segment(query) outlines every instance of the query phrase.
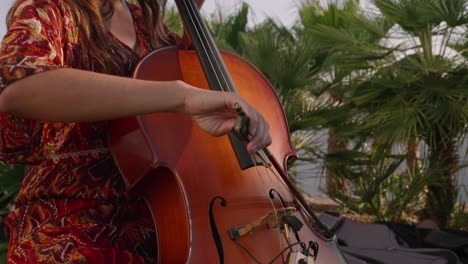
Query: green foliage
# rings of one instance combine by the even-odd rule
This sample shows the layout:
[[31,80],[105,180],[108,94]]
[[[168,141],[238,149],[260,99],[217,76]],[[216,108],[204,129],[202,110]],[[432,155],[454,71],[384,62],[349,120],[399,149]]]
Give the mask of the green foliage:
[[212,16],[210,23],[210,28],[213,36],[219,48],[229,50],[238,53],[242,54],[242,48],[240,43],[241,39],[240,34],[247,32],[248,15],[249,11],[249,6],[244,3],[239,11],[231,16],[226,18],[220,12],[218,17]]
[[[6,257],[8,239],[8,235],[6,232],[6,228],[4,224],[5,217],[9,214],[12,208],[15,199],[19,190],[24,173],[24,166],[0,165],[0,263],[6,263]],[[1,261],[5,260],[4,262]]]
[[8,242],[9,241],[3,241],[1,242],[0,243],[0,263],[6,263],[7,258]]
[[[353,192],[348,198],[355,202],[356,196],[362,207],[370,210],[379,217],[392,214],[386,212],[393,208],[402,208],[396,205],[396,201],[387,201],[384,209],[382,195],[373,185],[376,181],[387,191],[401,192],[392,179],[408,183],[416,180],[418,188],[411,189],[422,193],[421,182],[428,186],[429,208],[442,225],[446,224],[447,213],[454,205],[455,192],[453,183],[457,165],[456,148],[453,142],[461,142],[467,131],[468,117],[467,113],[468,85],[466,81],[468,69],[466,58],[468,1],[464,0],[443,1],[435,0],[373,0],[382,15],[368,15],[363,12],[356,1],[329,1],[325,7],[318,1],[309,0],[303,5],[300,12],[303,26],[301,33],[318,42],[326,57],[324,65],[320,73],[322,81],[317,91],[331,97],[329,104],[323,104],[309,120],[331,130],[344,142],[378,142],[389,147],[415,140],[424,142],[428,148],[429,154],[422,162],[426,166],[411,173],[398,173],[390,177],[390,169],[394,167],[387,156],[376,155],[374,159],[366,158],[368,170],[354,171],[349,168],[362,167],[362,153],[356,150],[340,149],[323,157],[327,170],[350,181]],[[372,171],[381,168],[383,164],[388,164],[387,173]],[[341,155],[340,163],[332,162],[334,155]],[[451,47],[457,48],[461,53],[453,55]],[[339,194],[342,201],[348,199]],[[430,181],[419,181],[420,177]],[[413,192],[415,198],[421,195]],[[450,157],[441,162],[442,157]],[[410,198],[401,199],[406,202]]]
[[[0,208],[4,208],[11,204],[19,190],[24,173],[24,166],[2,165],[0,168],[0,186],[2,187],[0,190]],[[0,210],[0,216],[3,216],[5,212]]]
[[242,37],[243,56],[257,67],[269,80],[277,92],[285,109],[291,132],[306,128],[308,117],[311,113],[312,106],[310,100],[310,95],[320,64],[319,60],[315,60],[319,54],[314,43],[306,39],[297,40],[292,34],[270,20],[261,25],[248,34],[243,34]]
[[355,148],[351,150],[345,150],[326,155],[325,161],[325,165],[332,170],[336,176],[345,178],[351,182],[353,193],[351,196],[346,194],[338,193],[335,198],[339,200],[345,208],[361,214],[367,214],[374,215],[376,220],[387,221],[409,222],[414,221],[414,213],[422,209],[424,204],[423,193],[424,189],[430,178],[416,171],[402,170],[401,165],[405,158],[403,155],[398,155],[390,154],[389,146],[380,146],[374,149],[368,149],[360,144],[357,144]]
[[437,140],[434,132],[441,133],[443,137],[450,138],[460,134],[468,120],[468,111],[465,104],[468,95],[466,77],[460,74],[467,71],[459,68],[452,70],[449,63],[445,59],[434,60],[432,67],[437,67],[438,72],[428,73],[418,61],[417,56],[413,55],[406,58],[389,66],[381,68],[369,80],[354,88],[350,99],[355,106],[367,113],[362,125],[363,130],[374,130],[376,137],[383,141],[393,142],[404,141],[410,138],[420,137],[430,141]]
[[173,32],[177,33],[181,37],[183,33],[183,25],[181,19],[177,10],[175,6],[171,6],[171,7],[166,9],[166,11],[164,15],[164,22],[167,27]]
[[[453,213],[453,219],[451,223],[450,222],[450,227],[457,230],[461,230],[468,231],[468,209],[465,202],[459,201],[459,202],[455,209]],[[468,189],[465,185],[464,188],[460,191],[464,192],[465,196],[468,196]]]

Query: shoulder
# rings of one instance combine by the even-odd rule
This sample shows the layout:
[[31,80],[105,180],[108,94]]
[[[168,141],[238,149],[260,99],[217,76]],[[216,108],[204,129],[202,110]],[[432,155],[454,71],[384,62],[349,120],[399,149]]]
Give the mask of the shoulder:
[[71,22],[72,15],[69,5],[66,3],[70,0],[16,0],[8,14],[7,21],[7,28],[13,30],[17,29],[20,30],[33,30],[40,32],[45,28],[49,29],[49,32],[52,29],[57,32],[67,31],[63,29]]
[[7,26],[8,30],[6,35],[9,35],[9,38],[28,38],[36,39],[40,38],[44,40],[52,38],[71,41],[75,40],[77,35],[74,25],[75,25],[72,13],[68,1],[76,1],[74,0],[16,0],[8,14],[7,21]]
[[50,14],[59,15],[63,14],[67,11],[69,11],[68,5],[66,4],[66,0],[16,0],[11,9],[8,16],[8,22],[10,22],[16,18],[31,15],[40,16],[42,19],[44,15],[52,15]]

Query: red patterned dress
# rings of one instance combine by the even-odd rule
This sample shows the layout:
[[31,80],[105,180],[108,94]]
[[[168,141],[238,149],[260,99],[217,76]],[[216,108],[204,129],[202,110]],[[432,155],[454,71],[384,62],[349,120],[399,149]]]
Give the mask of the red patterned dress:
[[[128,195],[122,178],[109,152],[107,138],[108,122],[56,123],[30,120],[4,113],[0,115],[0,160],[6,163],[22,163],[27,165],[26,172],[14,212],[5,221],[11,232],[8,255],[8,263],[155,263],[155,234],[150,214],[144,202]],[[87,54],[78,45],[79,34],[68,7],[63,0],[18,0],[12,17],[11,24],[0,49],[0,92],[12,82],[37,73],[64,67],[92,70]],[[149,43],[149,37],[144,31],[144,23],[141,10],[135,1],[127,0],[134,20],[139,55],[109,33],[109,39],[113,47],[112,52],[116,61],[129,77],[135,64],[152,49]]]

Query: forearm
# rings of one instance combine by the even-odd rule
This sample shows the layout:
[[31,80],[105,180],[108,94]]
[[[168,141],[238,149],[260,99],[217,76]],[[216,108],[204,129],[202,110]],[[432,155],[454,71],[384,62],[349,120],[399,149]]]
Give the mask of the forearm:
[[213,136],[221,136],[231,131],[238,115],[232,105],[240,104],[250,119],[249,130],[250,141],[247,145],[248,152],[252,154],[272,143],[268,130],[268,123],[264,120],[263,116],[236,93],[209,91],[193,87],[181,81],[163,82],[148,81],[126,78],[67,68],[48,71],[19,80],[9,85],[0,95],[0,112],[7,112],[15,115],[38,120],[57,122],[78,122],[108,120],[128,116],[159,112],[177,112],[187,114],[201,128]]
[[155,82],[119,77],[72,69],[60,69],[34,75],[15,82],[6,88],[0,95],[0,110],[24,117],[41,120],[60,122],[70,122],[87,121],[108,120],[126,116],[165,111],[178,112],[183,111],[185,97],[196,89],[181,82]]

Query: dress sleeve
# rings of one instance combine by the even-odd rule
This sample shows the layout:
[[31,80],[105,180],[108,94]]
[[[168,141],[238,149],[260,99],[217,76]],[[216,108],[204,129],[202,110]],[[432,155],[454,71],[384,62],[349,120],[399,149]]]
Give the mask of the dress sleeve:
[[[31,75],[53,69],[64,67],[64,57],[63,53],[64,41],[64,26],[61,8],[54,0],[18,0],[9,15],[8,30],[3,40],[0,50],[0,92],[8,88],[11,83]],[[0,160],[5,163],[33,163],[37,159],[41,133],[42,122],[14,116],[7,113],[0,113]]]

